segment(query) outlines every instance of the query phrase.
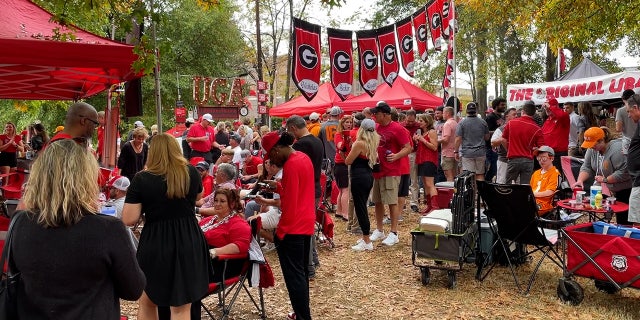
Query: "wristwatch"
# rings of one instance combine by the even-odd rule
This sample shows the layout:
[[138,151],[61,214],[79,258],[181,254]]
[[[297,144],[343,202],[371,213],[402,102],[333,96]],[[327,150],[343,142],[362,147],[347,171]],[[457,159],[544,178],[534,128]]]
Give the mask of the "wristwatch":
[[217,255],[216,250],[217,249],[213,248],[209,250],[210,256],[212,259],[216,258]]
[[603,176],[603,181],[604,183],[608,183],[608,180],[606,176],[604,178]]

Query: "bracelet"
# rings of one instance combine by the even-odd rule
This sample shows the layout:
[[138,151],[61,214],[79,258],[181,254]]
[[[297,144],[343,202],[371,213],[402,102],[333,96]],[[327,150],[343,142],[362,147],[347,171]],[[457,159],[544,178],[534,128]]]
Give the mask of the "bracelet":
[[195,207],[195,214],[199,214],[200,208],[199,207]]

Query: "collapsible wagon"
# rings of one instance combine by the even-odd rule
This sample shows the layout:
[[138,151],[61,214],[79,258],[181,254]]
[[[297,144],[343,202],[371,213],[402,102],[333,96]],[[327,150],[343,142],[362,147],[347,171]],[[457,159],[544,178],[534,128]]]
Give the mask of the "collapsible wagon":
[[[436,229],[424,227],[421,220],[421,226],[411,232],[412,238],[412,261],[413,265],[420,268],[421,274],[421,281],[423,285],[429,284],[431,277],[431,269],[446,270],[449,288],[455,288],[457,281],[457,272],[462,270],[463,263],[473,256],[477,233],[477,229],[473,227],[474,215],[475,174],[465,171],[456,177],[454,184],[454,192],[451,209],[451,221],[441,215],[432,219]],[[428,214],[424,223],[428,223],[430,217]],[[450,209],[438,210],[441,212]]]
[[557,288],[558,297],[564,302],[574,305],[580,304],[584,297],[583,289],[572,277],[577,276],[594,279],[595,285],[599,290],[612,294],[626,287],[640,288],[640,229],[624,228],[601,222],[594,222],[567,227],[560,232],[565,240],[567,258],[566,266]]

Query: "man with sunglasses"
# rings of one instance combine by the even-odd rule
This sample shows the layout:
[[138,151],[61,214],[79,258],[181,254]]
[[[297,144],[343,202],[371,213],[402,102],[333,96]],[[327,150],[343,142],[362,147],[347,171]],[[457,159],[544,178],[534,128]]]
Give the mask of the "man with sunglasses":
[[629,206],[628,221],[638,228],[640,225],[640,122],[640,94],[633,94],[626,102],[628,117],[635,123],[636,127],[635,132],[631,138],[627,156],[627,162],[628,170],[632,178],[632,187],[629,199]]
[[98,113],[94,107],[84,102],[78,102],[71,105],[67,111],[67,114],[65,118],[64,129],[56,134],[49,142],[50,143],[57,140],[66,139],[75,139],[87,141],[90,141],[96,129],[99,125],[98,118]]
[[534,152],[537,160],[541,167],[532,174],[530,183],[536,202],[538,209],[538,214],[541,216],[549,212],[553,209],[552,200],[557,189],[560,173],[558,169],[553,164],[555,153],[554,149],[546,145],[540,147]]

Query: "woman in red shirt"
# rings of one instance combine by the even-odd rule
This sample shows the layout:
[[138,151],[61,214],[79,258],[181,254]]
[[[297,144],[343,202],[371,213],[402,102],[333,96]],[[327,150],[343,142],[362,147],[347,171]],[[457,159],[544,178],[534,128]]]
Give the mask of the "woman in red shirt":
[[437,190],[434,183],[434,178],[437,173],[438,159],[438,150],[437,133],[433,126],[433,118],[429,115],[425,114],[421,114],[417,116],[420,127],[420,131],[415,133],[413,139],[417,147],[416,160],[415,160],[418,165],[418,176],[422,178],[423,183],[425,190],[425,198],[428,206],[420,213],[426,214],[435,209],[439,209],[437,202]]
[[345,163],[345,159],[351,148],[352,140],[351,142],[350,131],[353,127],[353,120],[351,115],[345,115],[339,120],[337,132],[341,133],[334,136],[334,141],[337,151],[335,157],[334,177],[339,190],[336,212],[336,217],[340,217],[344,220],[348,220],[349,192],[348,167]]
[[4,134],[0,135],[0,174],[5,174],[9,173],[11,169],[15,169],[17,166],[17,152],[24,152],[24,146],[22,141],[22,137],[16,133],[16,128],[14,124],[10,122],[7,122],[4,130]]

